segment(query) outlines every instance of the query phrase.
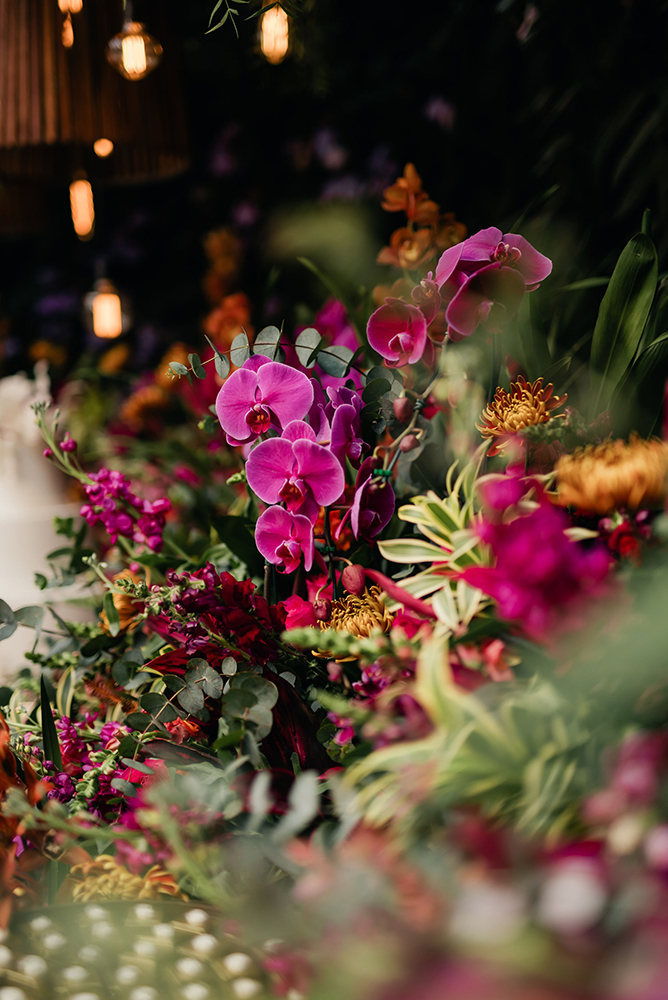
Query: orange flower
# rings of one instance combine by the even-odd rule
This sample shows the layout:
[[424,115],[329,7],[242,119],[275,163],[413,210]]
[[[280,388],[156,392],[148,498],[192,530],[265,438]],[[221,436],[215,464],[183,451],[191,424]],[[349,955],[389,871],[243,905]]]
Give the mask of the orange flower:
[[375,286],[372,293],[374,302],[376,306],[380,306],[384,304],[387,297],[400,298],[407,302],[411,302],[411,293],[414,286],[413,282],[409,281],[404,278],[399,278],[391,285],[387,285],[383,284]]
[[228,293],[240,270],[243,244],[229,227],[222,227],[207,234],[203,242],[205,252],[210,262],[210,267],[204,278],[204,290],[207,297],[212,304],[217,302]]
[[39,340],[30,345],[29,350],[29,355],[32,361],[46,360],[56,367],[59,367],[65,363],[67,359],[67,351],[62,347],[46,340]]
[[127,362],[130,356],[130,346],[126,343],[121,343],[115,345],[109,350],[104,353],[99,360],[97,366],[99,372],[109,375],[114,374],[121,370]]
[[207,316],[203,323],[203,330],[221,351],[228,350],[235,336],[245,330],[251,343],[254,331],[250,323],[251,311],[249,299],[242,291],[223,298],[219,305]]
[[428,194],[422,190],[422,182],[413,164],[408,162],[405,167],[403,176],[397,179],[394,185],[384,190],[382,207],[389,212],[404,211],[410,221],[415,220],[417,207],[419,203],[428,201]]
[[120,420],[134,431],[141,431],[149,421],[162,414],[169,404],[169,397],[164,388],[159,385],[153,384],[144,386],[134,391],[121,407],[119,414]]
[[[509,392],[501,388],[497,388],[493,401],[484,410],[481,417],[482,422],[475,425],[484,438],[497,439],[489,451],[490,456],[505,452],[508,440],[524,428],[547,422],[553,415],[552,411],[565,403],[567,396],[553,397],[553,384],[548,384],[544,389],[542,377],[531,385],[520,375],[516,382],[512,383]],[[555,416],[562,417],[563,413]]]
[[[113,605],[118,612],[120,621],[120,632],[132,631],[137,625],[135,618],[143,609],[141,605],[132,600],[129,594],[121,594],[113,593]],[[140,578],[133,573],[128,568],[112,577],[114,583],[120,580],[130,580],[135,584],[141,582]],[[104,631],[109,633],[109,624],[106,612],[102,611],[100,615],[100,620]]]
[[656,439],[647,441],[634,436],[627,444],[624,440],[607,441],[597,446],[590,446],[560,458],[555,467],[560,504],[603,515],[620,508],[635,510],[642,508],[656,508],[662,506],[666,498],[668,471],[668,443]]
[[414,270],[434,256],[436,251],[432,241],[431,229],[423,228],[414,232],[407,228],[401,228],[393,232],[389,247],[384,247],[379,253],[376,261],[380,264],[389,264],[402,269]]
[[168,372],[169,367],[172,362],[178,362],[190,368],[188,359],[189,349],[184,343],[176,342],[169,348],[168,352],[164,355],[156,369],[154,375],[156,384],[164,389],[172,389],[178,386],[179,381],[171,376]]
[[446,213],[441,216],[436,228],[434,239],[435,244],[439,251],[443,251],[461,242],[466,239],[468,230],[466,226],[462,223],[457,221],[454,213]]

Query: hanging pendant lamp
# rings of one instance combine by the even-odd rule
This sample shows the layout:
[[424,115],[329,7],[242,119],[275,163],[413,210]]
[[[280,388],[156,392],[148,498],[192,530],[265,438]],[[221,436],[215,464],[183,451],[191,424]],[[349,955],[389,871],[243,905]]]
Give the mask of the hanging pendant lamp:
[[188,168],[187,135],[175,32],[169,29],[177,24],[177,13],[167,0],[141,0],[141,16],[162,43],[165,52],[161,65],[144,80],[125,79],[107,61],[106,50],[109,40],[118,33],[124,20],[122,0],[89,0],[74,13],[72,46],[63,46],[63,15],[57,0],[0,0],[0,176],[69,182],[76,171],[83,171],[91,181],[140,182],[173,176]]

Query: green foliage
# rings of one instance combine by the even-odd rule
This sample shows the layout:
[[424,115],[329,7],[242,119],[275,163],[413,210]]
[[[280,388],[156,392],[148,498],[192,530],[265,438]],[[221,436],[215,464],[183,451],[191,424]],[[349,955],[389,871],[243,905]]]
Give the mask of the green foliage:
[[63,763],[57,732],[55,725],[52,711],[48,696],[44,678],[42,675],[40,683],[40,701],[42,725],[42,733],[45,758],[52,761],[56,766],[58,771],[62,771]]
[[488,686],[473,694],[466,694],[450,679],[445,642],[437,639],[426,646],[419,660],[416,696],[431,717],[435,730],[423,740],[393,745],[373,752],[350,768],[346,780],[358,788],[355,805],[371,824],[394,822],[405,832],[416,829],[428,816],[435,818],[448,808],[466,803],[478,805],[488,817],[513,825],[527,835],[542,835],[552,842],[576,825],[580,796],[592,777],[589,767],[592,733],[547,680],[525,684]]
[[656,249],[648,236],[641,233],[633,237],[620,256],[601,304],[594,332],[590,360],[592,395],[589,414],[592,419],[608,406],[611,396],[636,354],[656,291],[658,268]]

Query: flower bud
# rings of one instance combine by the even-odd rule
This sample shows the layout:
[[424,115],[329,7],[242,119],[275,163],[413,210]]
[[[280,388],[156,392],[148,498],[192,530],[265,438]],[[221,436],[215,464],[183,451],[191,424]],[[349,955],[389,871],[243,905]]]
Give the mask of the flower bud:
[[68,431],[60,445],[61,450],[65,452],[74,452],[77,447],[77,442],[71,438]]
[[43,452],[43,457],[49,459],[53,457],[53,452],[51,448],[47,447]]
[[414,402],[407,397],[403,396],[393,400],[393,407],[396,418],[403,423],[408,423],[413,415],[414,407]]
[[399,447],[402,452],[406,453],[411,451],[420,445],[420,440],[418,436],[414,434],[410,434],[401,440]]
[[314,613],[317,620],[322,621],[327,621],[331,614],[331,602],[327,599],[318,599],[313,602]]
[[365,572],[363,566],[356,564],[345,566],[341,574],[341,581],[346,590],[351,594],[358,596],[362,594],[365,588]]

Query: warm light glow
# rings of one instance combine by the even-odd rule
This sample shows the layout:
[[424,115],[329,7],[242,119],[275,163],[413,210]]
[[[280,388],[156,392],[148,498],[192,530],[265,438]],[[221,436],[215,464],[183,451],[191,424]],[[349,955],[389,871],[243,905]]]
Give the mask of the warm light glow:
[[93,328],[95,335],[101,338],[110,339],[120,336],[123,331],[123,320],[120,296],[114,291],[105,291],[95,295],[92,302]]
[[70,184],[70,200],[73,225],[76,233],[79,238],[84,240],[90,238],[93,234],[95,219],[95,213],[92,186],[86,179],[77,179]]
[[114,145],[111,140],[104,138],[100,138],[93,144],[93,148],[96,155],[101,158],[106,158],[111,155],[114,149]]
[[106,52],[107,60],[126,78],[134,81],[142,79],[160,63],[163,52],[161,44],[146,32],[142,23],[131,21],[126,21],[120,34],[111,39],[108,44]]
[[264,55],[271,64],[279,64],[287,55],[289,40],[289,26],[287,13],[278,6],[269,10],[263,15],[261,29],[261,48]]
[[144,39],[140,36],[130,35],[122,40],[122,61],[124,69],[128,75],[137,77],[144,74],[146,70],[146,50]]
[[81,12],[83,5],[83,0],[58,0],[59,9],[64,13],[70,13],[75,14]]
[[74,43],[74,35],[73,26],[70,13],[69,12],[63,23],[61,38],[63,46],[70,49]]

